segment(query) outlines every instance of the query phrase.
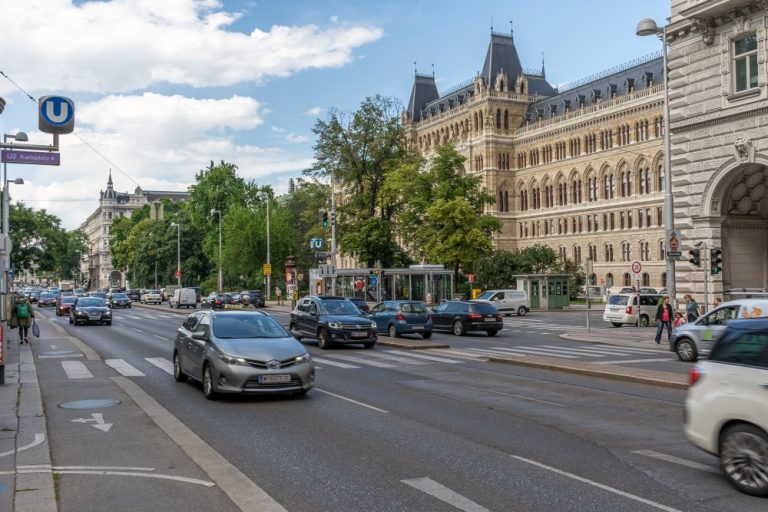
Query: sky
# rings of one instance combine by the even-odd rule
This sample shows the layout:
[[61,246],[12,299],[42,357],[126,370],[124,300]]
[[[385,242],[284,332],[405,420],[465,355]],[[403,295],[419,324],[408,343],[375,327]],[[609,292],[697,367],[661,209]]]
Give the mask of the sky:
[[51,145],[53,136],[38,131],[38,98],[47,95],[63,95],[75,101],[75,132],[60,137],[60,166],[8,164],[8,179],[23,178],[25,184],[10,186],[11,199],[58,216],[66,229],[75,229],[98,207],[99,191],[104,190],[111,168],[115,190],[185,190],[211,161],[235,162],[242,177],[285,193],[289,178],[300,176],[313,162],[314,124],[332,111],[353,112],[368,95],[393,96],[406,106],[415,73],[434,73],[439,91],[472,78],[482,67],[491,31],[512,32],[523,67],[539,69],[544,58],[547,79],[556,87],[586,77],[661,49],[658,38],[635,36],[637,21],[650,16],[663,26],[670,13],[669,1],[572,0],[482,0],[474,2],[447,0],[0,0],[3,23],[0,40],[0,95],[7,103],[0,119],[2,134],[28,133],[31,144]]

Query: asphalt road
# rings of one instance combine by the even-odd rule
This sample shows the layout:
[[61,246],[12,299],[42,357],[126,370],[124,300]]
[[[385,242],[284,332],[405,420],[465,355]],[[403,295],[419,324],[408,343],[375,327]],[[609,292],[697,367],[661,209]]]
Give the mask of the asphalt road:
[[[198,384],[177,384],[168,372],[175,332],[183,317],[163,311],[137,308],[115,311],[113,326],[71,327],[65,319],[53,319],[106,359],[119,360],[143,375],[128,377],[290,511],[537,511],[634,510],[737,511],[762,510],[766,502],[737,493],[726,483],[714,458],[692,447],[684,438],[681,422],[684,392],[485,362],[477,348],[534,345],[574,345],[557,338],[557,330],[534,327],[536,316],[508,319],[508,328],[493,339],[481,335],[456,338],[449,334],[438,334],[431,340],[449,342],[458,352],[419,351],[414,353],[378,345],[374,350],[351,348],[323,351],[308,342],[318,368],[317,387],[303,398],[228,397],[216,402],[206,401]],[[561,313],[557,325],[579,324],[576,314]],[[43,382],[44,400],[57,394]],[[168,506],[164,500],[161,508],[172,511],[183,507]],[[52,439],[54,449],[63,439]]]

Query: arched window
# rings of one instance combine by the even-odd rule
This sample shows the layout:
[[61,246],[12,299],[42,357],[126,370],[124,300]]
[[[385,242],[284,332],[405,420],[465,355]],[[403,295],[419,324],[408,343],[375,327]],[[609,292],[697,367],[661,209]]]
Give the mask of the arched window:
[[497,109],[496,116],[496,127],[497,129],[501,129],[501,110],[499,109]]
[[631,277],[632,276],[628,273],[624,273],[623,278],[623,286],[632,286]]
[[605,279],[605,284],[607,288],[613,287],[614,283],[614,277],[612,273],[607,273]]
[[505,109],[504,114],[504,129],[508,129],[509,127],[509,114],[508,110]]
[[650,277],[648,273],[643,273],[642,276],[642,280],[641,282],[642,286],[647,287],[651,286],[650,285]]
[[667,276],[666,272],[664,272],[661,275],[661,279],[662,285],[665,289],[667,286]]
[[658,243],[659,255],[659,261],[664,261],[665,259],[665,244],[664,240],[660,240]]
[[614,260],[614,256],[613,247],[611,243],[606,243],[604,247],[605,259],[606,262],[613,262]]

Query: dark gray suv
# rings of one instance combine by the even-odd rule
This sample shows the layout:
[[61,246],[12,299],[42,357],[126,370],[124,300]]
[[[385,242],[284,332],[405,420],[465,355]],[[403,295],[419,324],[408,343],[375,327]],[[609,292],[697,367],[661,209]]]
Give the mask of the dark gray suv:
[[310,296],[300,299],[291,315],[289,330],[300,341],[303,337],[318,339],[318,348],[327,349],[336,344],[361,344],[366,348],[373,348],[377,340],[377,331],[375,322],[362,316],[360,311],[348,298],[333,296]]

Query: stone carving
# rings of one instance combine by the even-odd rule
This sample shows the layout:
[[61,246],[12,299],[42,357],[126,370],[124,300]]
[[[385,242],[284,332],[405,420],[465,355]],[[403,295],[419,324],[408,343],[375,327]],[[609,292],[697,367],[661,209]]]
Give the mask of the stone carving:
[[734,145],[734,150],[735,148],[737,158],[743,162],[754,162],[754,154],[752,142],[750,139],[746,139],[742,137],[740,137],[735,140]]
[[701,18],[695,18],[693,24],[695,30],[699,32],[702,36],[702,41],[707,45],[712,45],[714,42],[715,31],[710,20]]

